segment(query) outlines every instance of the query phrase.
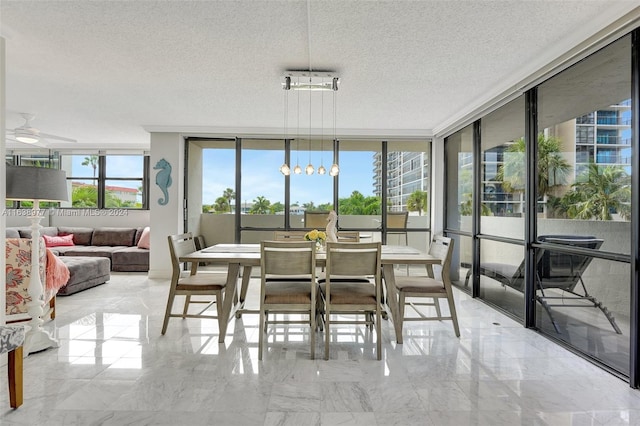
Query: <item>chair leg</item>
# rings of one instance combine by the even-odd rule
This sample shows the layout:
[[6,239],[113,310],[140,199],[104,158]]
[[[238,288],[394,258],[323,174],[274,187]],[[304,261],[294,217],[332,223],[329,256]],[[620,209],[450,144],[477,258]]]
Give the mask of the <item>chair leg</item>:
[[329,344],[330,334],[329,336],[330,330],[330,310],[325,304],[325,322],[324,326],[325,340],[325,360],[329,360]]
[[23,346],[20,346],[8,353],[8,377],[10,401],[10,406],[13,408],[17,408],[23,404]]
[[378,305],[376,311],[376,346],[377,360],[381,360],[381,309],[380,305]]
[[161,333],[163,336],[166,332],[170,315],[172,311],[174,299],[175,299],[175,291],[172,285],[168,298],[168,300],[162,329]]
[[185,297],[185,301],[183,309],[183,320],[185,318],[188,312],[188,308],[190,303],[191,295],[186,295]]
[[447,298],[449,306],[450,314],[452,319],[454,330],[456,337],[460,337],[460,332],[458,323],[456,310],[452,291],[450,288],[447,294]]
[[[398,319],[399,323],[399,327],[398,327],[401,333],[403,332],[403,325],[405,314],[406,297],[404,291],[399,291],[398,301],[399,311]],[[398,343],[402,343],[402,336],[396,336]]]
[[442,317],[441,309],[440,307],[439,298],[433,298],[433,302],[436,312],[436,313],[440,320]]
[[55,309],[56,307],[56,297],[55,294],[49,302],[50,310],[50,319],[53,320],[55,319],[56,313]]
[[264,335],[266,332],[265,316],[265,312],[262,308],[260,311],[259,328],[258,326],[259,332],[259,347],[258,360],[262,360],[263,347],[264,339]]
[[311,347],[310,351],[311,359],[315,358],[316,334],[316,304],[315,295],[313,295],[313,288],[312,291],[312,299],[310,309],[310,334],[311,332],[310,341]]

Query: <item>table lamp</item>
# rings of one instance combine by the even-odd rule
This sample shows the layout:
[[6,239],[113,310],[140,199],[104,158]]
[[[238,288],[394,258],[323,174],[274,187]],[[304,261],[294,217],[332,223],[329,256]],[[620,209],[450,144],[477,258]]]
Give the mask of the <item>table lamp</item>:
[[40,278],[40,261],[39,257],[40,247],[40,222],[43,217],[39,209],[39,201],[68,201],[68,196],[66,178],[66,173],[61,170],[37,167],[6,166],[6,200],[13,200],[32,201],[33,205],[30,216],[32,233],[31,256],[31,275],[28,290],[31,301],[27,303],[28,310],[31,320],[29,324],[30,328],[26,333],[24,349],[27,354],[41,351],[51,347],[59,347],[59,342],[42,328],[42,320],[44,300],[43,296],[44,292],[43,284]]

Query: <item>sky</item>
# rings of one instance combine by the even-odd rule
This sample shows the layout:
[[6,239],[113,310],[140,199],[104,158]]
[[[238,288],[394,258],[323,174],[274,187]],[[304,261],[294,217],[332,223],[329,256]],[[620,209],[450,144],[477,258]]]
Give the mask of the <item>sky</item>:
[[[284,176],[279,172],[279,167],[283,162],[283,152],[274,150],[244,150],[242,160],[242,202],[252,203],[259,195],[267,198],[272,204],[276,202],[284,203]],[[216,199],[223,195],[225,188],[235,188],[235,151],[231,149],[204,149],[203,154],[203,204],[214,204]],[[344,151],[340,155],[340,197],[347,197],[355,190],[367,195],[373,195],[373,153]],[[309,176],[304,173],[300,175],[291,174],[291,203],[303,204],[312,201],[316,205],[332,202],[333,178],[327,174],[323,175],[314,174]],[[107,167],[106,174],[108,178],[123,177],[141,177],[143,173],[143,165],[142,156],[110,155],[107,159]],[[310,160],[308,151],[301,151],[298,156],[294,150],[291,155],[291,170],[297,161],[303,169],[311,161],[316,171],[321,162],[328,171],[331,165],[331,152],[325,151],[323,157],[319,151],[312,152]],[[66,170],[69,177],[90,178],[94,175],[91,165],[81,165],[87,155],[73,155],[71,161],[71,170]],[[137,181],[112,181],[107,184],[136,188],[141,185]]]
[[[143,177],[143,170],[144,164],[142,155],[138,156],[124,155],[107,155],[106,174],[107,178],[118,178],[122,177],[129,178]],[[82,165],[82,162],[90,155],[73,155],[71,158],[71,169],[65,168],[68,177],[89,178],[94,177],[94,172],[91,165]],[[137,189],[142,185],[141,181],[115,181],[107,179],[106,185],[118,186]],[[139,193],[137,201],[142,202],[142,198]],[[75,181],[83,181],[82,179],[72,179]],[[97,168],[95,176],[97,177]],[[86,184],[91,182],[85,181]]]
[[[143,156],[119,155],[109,155],[107,158],[107,164],[106,175],[108,178],[123,177],[143,177]],[[94,176],[93,169],[90,165],[83,166],[82,163],[88,155],[72,155],[72,166],[71,170],[66,170],[69,177],[90,177]],[[129,186],[124,184],[121,186]]]
[[[279,202],[284,203],[284,177],[278,170],[284,159],[282,151],[268,150],[244,150],[242,154],[242,202],[252,203],[258,196],[263,196],[272,203]],[[230,149],[205,149],[203,153],[203,204],[214,204],[216,199],[221,196],[226,188],[235,188],[235,152]],[[373,152],[340,152],[340,197],[348,197],[355,189],[366,195],[373,195]],[[314,174],[309,176],[304,173],[300,175],[291,174],[291,203],[303,204],[312,201],[316,205],[332,202],[333,178],[327,174],[323,175]],[[316,150],[311,155],[311,161],[316,171],[321,162],[328,171],[331,165],[331,152],[324,152],[324,157]],[[304,169],[309,162],[309,154],[305,151],[296,156],[295,150],[291,156],[291,170],[298,163]]]

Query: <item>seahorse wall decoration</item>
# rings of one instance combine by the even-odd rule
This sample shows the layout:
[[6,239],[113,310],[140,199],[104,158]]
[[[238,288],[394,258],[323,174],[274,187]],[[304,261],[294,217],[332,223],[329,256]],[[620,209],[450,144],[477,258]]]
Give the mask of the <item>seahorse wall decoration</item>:
[[336,229],[337,221],[337,215],[335,211],[331,210],[328,215],[327,222],[328,222],[326,228],[327,241],[334,242],[338,242]]
[[157,162],[158,163],[154,166],[154,170],[159,170],[156,175],[156,183],[162,191],[164,198],[158,198],[158,204],[162,205],[166,205],[169,200],[168,187],[172,186],[172,180],[171,176],[172,166],[163,158]]

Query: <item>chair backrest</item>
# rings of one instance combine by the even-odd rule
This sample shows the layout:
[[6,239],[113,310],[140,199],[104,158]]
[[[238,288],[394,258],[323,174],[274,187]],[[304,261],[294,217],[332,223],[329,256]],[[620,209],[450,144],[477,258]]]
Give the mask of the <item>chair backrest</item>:
[[180,274],[180,267],[181,263],[178,259],[182,256],[197,250],[194,237],[192,233],[185,233],[181,234],[168,236],[169,249],[174,275]]
[[300,230],[287,231],[283,230],[278,230],[274,232],[274,241],[305,241],[304,236],[306,233],[306,231]]
[[329,283],[332,275],[337,275],[343,278],[352,276],[356,277],[369,276],[376,276],[379,280],[381,264],[381,242],[361,243],[355,243],[327,242],[326,247],[326,279]]
[[[572,290],[578,283],[582,275],[589,265],[593,258],[589,256],[577,254],[565,253],[548,249],[543,249],[540,254],[537,266],[538,279],[544,288],[549,288],[551,287]],[[592,236],[568,235],[545,235],[537,237],[540,241],[590,249],[599,249],[603,243],[603,240]]]
[[360,242],[360,235],[359,231],[338,231],[337,234],[339,242],[351,242],[356,243]]
[[406,228],[408,220],[408,210],[403,212],[387,212],[387,228]]
[[[436,280],[440,274],[440,280],[444,283],[450,285],[450,268],[452,259],[454,244],[454,240],[450,238],[439,235],[434,237],[429,249],[429,254],[440,259],[441,263],[442,264],[434,266],[434,273]],[[435,272],[439,270],[439,274]]]
[[304,211],[304,228],[309,229],[325,229],[327,225],[328,221],[329,211]]
[[268,278],[277,280],[278,277],[284,277],[294,275],[304,279],[311,279],[315,277],[315,242],[309,241],[261,241],[261,275],[263,280]]

